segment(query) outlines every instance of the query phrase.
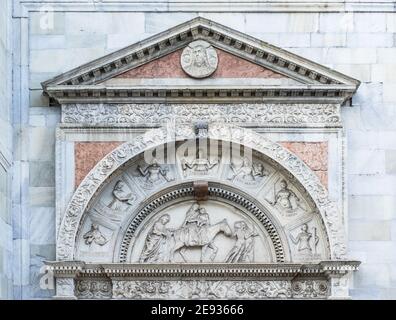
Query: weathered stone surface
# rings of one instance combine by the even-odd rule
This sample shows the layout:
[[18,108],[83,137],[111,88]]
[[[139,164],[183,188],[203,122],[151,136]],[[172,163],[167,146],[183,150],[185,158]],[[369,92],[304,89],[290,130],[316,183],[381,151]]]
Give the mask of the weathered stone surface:
[[327,174],[328,168],[328,146],[327,142],[282,142],[281,144],[301,158],[319,177],[322,183],[327,186],[328,182],[328,178]]
[[385,150],[385,163],[386,173],[389,174],[393,175],[396,174],[396,150]]
[[29,164],[30,168],[29,169],[29,187],[55,187],[55,173],[54,162],[50,161],[31,161]]

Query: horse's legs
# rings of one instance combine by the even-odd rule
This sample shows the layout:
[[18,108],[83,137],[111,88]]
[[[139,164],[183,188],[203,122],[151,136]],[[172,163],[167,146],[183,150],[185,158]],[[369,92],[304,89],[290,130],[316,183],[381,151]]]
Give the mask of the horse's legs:
[[183,246],[179,251],[180,256],[181,256],[185,263],[186,262],[187,262],[186,258],[185,258],[184,254],[186,250],[185,246],[184,248]]
[[208,245],[204,245],[203,247],[202,245],[201,252],[200,262],[203,262],[203,258],[205,257],[208,247]]
[[210,259],[212,262],[217,254],[218,250],[218,249],[211,241],[208,245],[208,248],[209,246],[212,250],[212,253],[210,257]]

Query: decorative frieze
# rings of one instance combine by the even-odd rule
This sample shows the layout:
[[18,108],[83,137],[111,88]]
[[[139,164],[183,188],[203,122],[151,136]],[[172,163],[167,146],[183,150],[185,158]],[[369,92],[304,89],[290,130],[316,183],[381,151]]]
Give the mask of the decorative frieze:
[[336,104],[252,104],[241,103],[243,104],[127,104],[67,104],[62,106],[62,124],[80,124],[92,126],[99,126],[103,125],[116,126],[134,125],[138,126],[153,127],[171,123],[188,123],[204,120],[214,122],[233,123],[244,126],[299,127],[341,127],[340,107]]
[[[47,264],[57,280],[57,291],[60,297],[67,298],[76,297],[80,299],[225,299],[282,299],[286,298],[309,299],[324,299],[338,297],[346,292],[333,291],[332,286],[340,287],[340,279],[345,279],[345,272],[357,270],[359,263],[352,261],[334,261],[315,264],[253,264],[185,264],[181,267],[173,264],[150,265],[132,264],[88,264],[81,262],[79,271],[69,266],[70,262],[48,262]],[[330,279],[326,270],[330,268],[332,272]]]

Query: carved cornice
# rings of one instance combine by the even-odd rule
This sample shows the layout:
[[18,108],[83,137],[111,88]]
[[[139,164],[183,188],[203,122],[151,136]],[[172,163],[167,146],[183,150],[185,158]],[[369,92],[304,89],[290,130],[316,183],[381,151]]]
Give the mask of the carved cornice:
[[[55,12],[94,12],[99,10],[102,12],[118,12],[122,9],[123,12],[190,12],[194,11],[199,12],[254,12],[258,13],[263,12],[271,12],[275,13],[284,12],[309,12],[314,13],[318,12],[339,13],[368,12],[396,12],[393,0],[373,1],[341,1],[337,0],[327,1],[318,0],[314,1],[308,0],[303,0],[282,2],[274,0],[260,1],[212,1],[208,2],[185,0],[187,1],[174,1],[164,0],[147,2],[145,1],[106,0],[96,1],[76,0],[69,2],[55,0],[49,1],[44,2]],[[42,12],[43,8],[43,4],[42,0],[21,0],[17,3],[15,3],[13,17],[28,17],[30,12]]]
[[51,86],[46,89],[47,94],[61,104],[78,103],[250,103],[257,103],[261,102],[272,103],[341,103],[350,98],[356,90],[354,86],[337,84],[339,85],[325,85],[277,86],[188,86],[148,86],[118,87],[98,85],[71,85]]
[[[123,49],[74,69],[42,83],[45,92],[62,103],[102,101],[100,102],[166,102],[205,101],[218,102],[233,101],[238,97],[247,101],[263,101],[263,99],[272,99],[285,102],[294,99],[306,101],[310,98],[314,100],[318,98],[322,101],[343,102],[351,96],[359,85],[359,81],[338,72],[252,37],[209,20],[198,17]],[[128,88],[99,86],[102,82],[115,76],[182,48],[192,41],[200,39],[205,40],[215,47],[302,83],[302,87],[246,87],[242,86],[234,87],[213,87],[194,85],[189,88],[181,87],[132,87]]]
[[67,275],[74,278],[97,277],[122,278],[130,278],[137,279],[142,278],[165,279],[186,278],[223,279],[228,278],[245,280],[248,278],[282,278],[313,277],[322,276],[327,278],[329,269],[331,270],[331,275],[343,275],[347,272],[352,271],[357,271],[360,264],[360,261],[341,260],[339,261],[324,261],[317,263],[308,264],[290,263],[285,263],[255,264],[257,263],[243,264],[216,263],[208,264],[196,263],[174,264],[139,264],[121,263],[93,264],[75,261],[51,262],[46,262],[48,269],[52,271],[56,277],[64,277]]

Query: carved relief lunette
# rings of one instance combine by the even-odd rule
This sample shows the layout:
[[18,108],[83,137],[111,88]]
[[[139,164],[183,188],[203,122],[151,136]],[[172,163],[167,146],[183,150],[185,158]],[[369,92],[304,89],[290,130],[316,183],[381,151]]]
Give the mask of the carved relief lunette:
[[[320,183],[315,174],[300,160],[289,153],[286,149],[258,134],[246,129],[222,124],[212,123],[209,127],[208,138],[230,141],[243,144],[247,147],[254,149],[273,159],[295,176],[315,202],[329,232],[329,238],[331,242],[332,257],[339,259],[345,255],[346,250],[344,229],[335,204],[329,200],[326,190]],[[137,137],[133,142],[124,144],[112,152],[96,166],[80,185],[73,196],[65,213],[59,232],[57,246],[57,258],[62,259],[72,258],[74,243],[78,225],[86,206],[103,181],[115,170],[136,154],[153,147],[175,139],[175,137],[169,137],[169,131],[164,128],[149,131],[146,135],[150,139]],[[192,129],[182,131],[188,134],[187,138],[194,137]],[[176,136],[176,140],[184,139],[179,132]],[[120,157],[120,150],[124,150]]]
[[154,224],[146,238],[145,246],[140,256],[140,262],[170,262],[174,261],[176,253],[179,253],[184,262],[188,262],[185,255],[186,249],[194,247],[201,248],[201,253],[200,260],[202,263],[208,254],[209,261],[213,261],[216,256],[218,249],[213,243],[215,238],[219,233],[223,233],[227,236],[232,236],[232,231],[225,219],[218,223],[211,225],[209,215],[204,207],[202,207],[197,203],[193,203],[187,212],[183,223],[180,228],[172,230],[165,227],[171,217],[167,214],[160,217]]

